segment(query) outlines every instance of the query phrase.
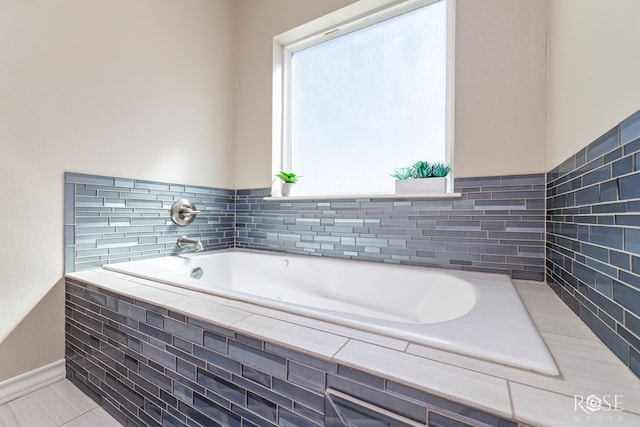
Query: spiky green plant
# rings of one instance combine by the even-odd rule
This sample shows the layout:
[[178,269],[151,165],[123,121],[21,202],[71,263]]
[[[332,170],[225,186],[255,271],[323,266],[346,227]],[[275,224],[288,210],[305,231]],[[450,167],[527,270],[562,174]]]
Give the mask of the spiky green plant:
[[398,168],[394,170],[394,173],[390,174],[390,175],[398,180],[406,180],[412,178],[412,168],[410,167],[404,167],[402,168]]
[[445,177],[449,174],[451,170],[451,166],[447,165],[442,162],[437,162],[432,165],[432,176],[435,177]]
[[279,173],[274,175],[275,176],[279,178],[285,183],[295,184],[301,176],[299,176],[292,172],[288,173],[284,171],[280,171]]
[[424,161],[418,161],[412,165],[412,178],[418,179],[423,178],[428,178],[432,173],[432,166],[428,162]]

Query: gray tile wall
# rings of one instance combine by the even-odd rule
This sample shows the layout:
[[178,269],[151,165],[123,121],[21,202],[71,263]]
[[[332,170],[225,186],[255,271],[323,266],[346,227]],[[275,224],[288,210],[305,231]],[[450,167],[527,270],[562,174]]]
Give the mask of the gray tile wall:
[[360,199],[287,201],[263,200],[269,193],[269,189],[238,190],[236,210],[236,247],[347,258],[362,260],[510,274],[514,278],[544,280],[544,252],[545,174],[476,178],[460,178],[455,180],[455,191],[463,194],[460,199],[394,199],[358,198]]
[[[128,426],[223,426],[344,427],[336,413],[346,416],[354,425],[390,425],[388,415],[339,399],[328,399],[325,392],[330,388],[419,423],[443,427],[478,426],[517,427],[515,423],[408,386],[343,365],[297,352],[287,348],[240,334],[228,329],[68,278],[66,282],[66,345],[67,377],[121,423]],[[406,425],[395,421],[391,425]]]
[[[184,235],[201,240],[207,250],[234,247],[235,191],[187,185],[72,173],[65,173],[65,272],[71,272],[100,267],[104,264],[176,254],[183,250],[177,247],[176,242],[179,236]],[[202,213],[189,226],[179,227],[171,221],[168,211],[174,201],[181,198],[189,198]]]
[[597,335],[636,375],[640,375],[640,111],[625,120],[550,172],[547,177],[547,280],[557,293]]
[[[111,177],[66,173],[65,211],[65,266],[67,272],[95,268],[105,264],[175,254],[180,252],[175,240],[182,234],[201,239],[207,250],[235,247],[349,258],[360,260],[504,273],[516,278],[544,280],[544,174],[460,179],[455,180],[455,191],[463,194],[460,199],[377,199],[373,198],[299,201],[266,201],[269,189],[229,190]],[[175,199],[190,198],[202,212],[190,226],[178,227],[169,219],[168,210]]]

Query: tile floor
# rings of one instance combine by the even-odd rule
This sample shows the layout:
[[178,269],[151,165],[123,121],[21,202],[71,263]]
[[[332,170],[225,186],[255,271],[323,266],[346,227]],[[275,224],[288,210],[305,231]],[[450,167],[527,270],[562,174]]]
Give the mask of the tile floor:
[[119,423],[93,401],[67,380],[62,380],[55,383],[8,402],[0,405],[0,427],[84,427],[88,426],[95,427],[120,427]]

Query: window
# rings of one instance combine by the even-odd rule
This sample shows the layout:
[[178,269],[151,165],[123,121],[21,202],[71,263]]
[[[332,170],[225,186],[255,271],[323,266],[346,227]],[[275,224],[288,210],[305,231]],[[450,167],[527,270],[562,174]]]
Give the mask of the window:
[[408,166],[419,160],[450,162],[448,145],[447,82],[447,1],[411,1],[339,27],[286,45],[283,50],[282,129],[277,138],[281,138],[281,152],[275,170],[283,169],[304,176],[295,186],[296,195],[382,194],[394,192],[394,180],[389,174],[396,168]]

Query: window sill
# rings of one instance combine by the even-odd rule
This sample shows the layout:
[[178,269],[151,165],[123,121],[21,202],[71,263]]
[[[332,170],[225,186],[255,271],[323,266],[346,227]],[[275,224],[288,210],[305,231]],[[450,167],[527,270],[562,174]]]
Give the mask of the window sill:
[[263,200],[282,201],[311,200],[329,200],[352,199],[385,199],[394,200],[417,199],[439,200],[444,199],[456,199],[462,197],[461,193],[432,193],[430,194],[350,194],[338,195],[334,194],[326,195],[311,195],[289,196],[285,197],[279,196],[275,197],[271,196],[264,197]]

